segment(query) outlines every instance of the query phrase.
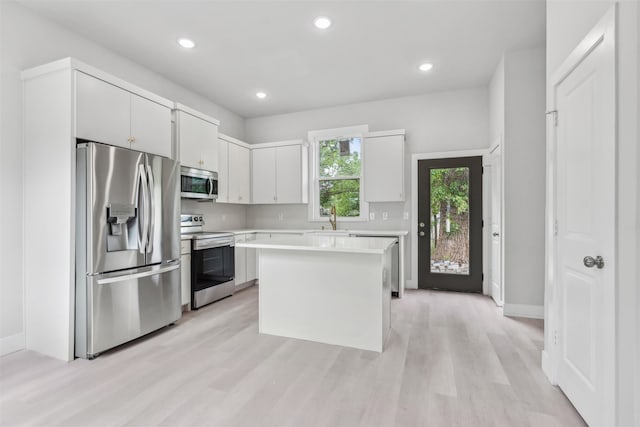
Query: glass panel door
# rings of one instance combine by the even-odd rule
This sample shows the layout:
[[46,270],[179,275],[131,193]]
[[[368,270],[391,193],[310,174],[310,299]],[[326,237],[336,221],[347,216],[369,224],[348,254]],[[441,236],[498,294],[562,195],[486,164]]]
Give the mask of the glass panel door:
[[420,160],[418,164],[418,288],[448,290],[470,292],[482,292],[482,156],[444,159]]
[[431,215],[430,228],[430,267],[432,273],[455,274],[469,275],[469,229],[470,225],[469,208],[469,167],[458,167],[456,168],[438,168],[430,169],[430,211]]

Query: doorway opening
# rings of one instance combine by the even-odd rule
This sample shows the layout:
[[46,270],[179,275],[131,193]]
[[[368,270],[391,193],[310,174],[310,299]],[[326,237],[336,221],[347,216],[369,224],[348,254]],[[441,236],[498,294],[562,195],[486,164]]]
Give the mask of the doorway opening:
[[470,292],[482,292],[483,277],[482,266],[482,156],[422,160],[418,160],[418,288]]

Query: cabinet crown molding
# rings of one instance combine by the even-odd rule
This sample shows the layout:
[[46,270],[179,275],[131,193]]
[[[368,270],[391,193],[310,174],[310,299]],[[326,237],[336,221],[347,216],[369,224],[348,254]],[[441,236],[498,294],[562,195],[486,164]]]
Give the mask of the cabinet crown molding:
[[175,104],[174,102],[126,81],[87,64],[75,58],[69,57],[35,67],[22,71],[21,78],[24,81],[33,79],[43,75],[66,70],[75,70],[99,79],[132,93],[169,108],[173,109]]
[[213,124],[220,127],[220,122],[219,120],[205,114],[187,106],[183,104],[176,102],[172,108],[175,110],[183,112]]

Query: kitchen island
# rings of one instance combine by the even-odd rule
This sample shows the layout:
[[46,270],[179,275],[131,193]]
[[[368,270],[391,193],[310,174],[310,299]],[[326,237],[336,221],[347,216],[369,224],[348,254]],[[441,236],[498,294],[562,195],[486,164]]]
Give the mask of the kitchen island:
[[381,352],[390,329],[391,269],[391,249],[395,243],[394,238],[376,238],[320,236],[309,235],[297,236],[293,235],[237,243],[236,247],[259,248],[260,287],[259,292],[259,332],[263,333]]

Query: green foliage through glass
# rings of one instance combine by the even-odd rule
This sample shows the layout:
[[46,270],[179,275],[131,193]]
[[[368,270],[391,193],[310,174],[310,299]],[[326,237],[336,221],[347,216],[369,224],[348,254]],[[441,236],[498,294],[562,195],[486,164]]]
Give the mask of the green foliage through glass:
[[331,205],[336,205],[336,213],[338,217],[358,217],[360,213],[360,186],[361,164],[361,138],[344,138],[323,140],[319,142],[319,173],[320,179],[319,183],[320,191],[319,196],[320,216],[330,216]]

